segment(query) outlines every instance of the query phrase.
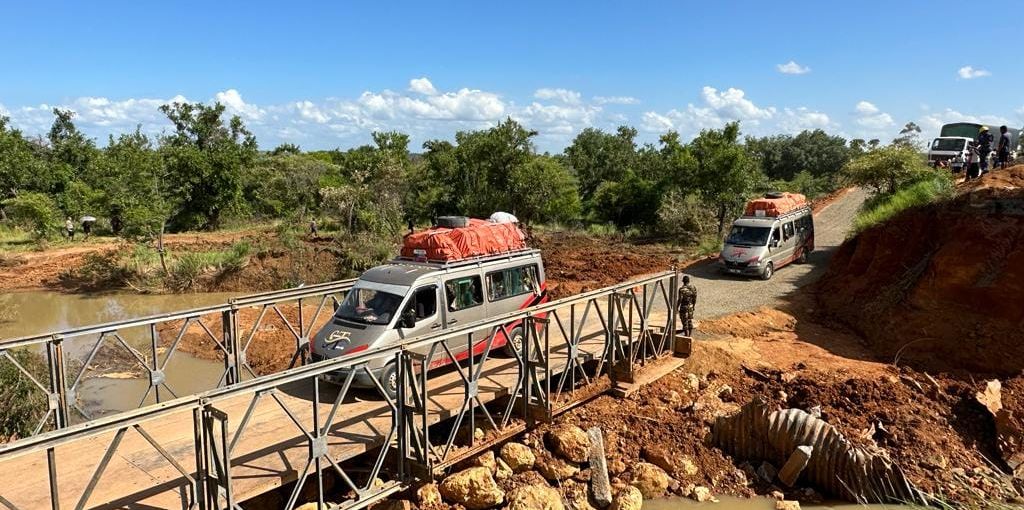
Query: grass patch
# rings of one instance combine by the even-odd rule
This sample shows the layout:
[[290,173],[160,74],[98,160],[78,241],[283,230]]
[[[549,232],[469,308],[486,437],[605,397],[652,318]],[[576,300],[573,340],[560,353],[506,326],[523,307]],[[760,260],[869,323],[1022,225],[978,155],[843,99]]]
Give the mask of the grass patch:
[[854,235],[874,226],[887,221],[905,210],[924,206],[950,198],[953,194],[954,188],[952,180],[946,175],[933,174],[927,178],[913,183],[891,194],[881,194],[871,198],[864,205],[854,220]]
[[698,243],[696,247],[696,252],[699,257],[705,257],[714,255],[719,253],[723,246],[723,239],[716,235],[710,235],[702,238]]

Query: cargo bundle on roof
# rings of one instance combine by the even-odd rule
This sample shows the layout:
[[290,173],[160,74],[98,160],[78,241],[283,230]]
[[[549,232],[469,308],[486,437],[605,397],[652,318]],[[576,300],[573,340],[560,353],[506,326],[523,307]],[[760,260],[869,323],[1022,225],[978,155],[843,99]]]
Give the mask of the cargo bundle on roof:
[[780,192],[774,192],[770,193],[766,193],[764,197],[751,200],[746,205],[744,216],[773,217],[778,217],[807,206],[806,199],[804,195],[796,193]]
[[400,257],[425,261],[449,262],[478,257],[508,253],[526,249],[525,236],[514,222],[499,222],[461,217],[440,217],[435,227],[405,235]]

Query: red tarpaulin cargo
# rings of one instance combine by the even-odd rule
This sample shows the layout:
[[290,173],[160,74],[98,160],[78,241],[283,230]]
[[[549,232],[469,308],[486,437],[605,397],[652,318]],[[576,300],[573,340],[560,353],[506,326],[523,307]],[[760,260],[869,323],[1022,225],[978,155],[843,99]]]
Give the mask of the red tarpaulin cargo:
[[[796,193],[781,193],[778,198],[760,198],[752,200],[746,204],[745,216],[756,216],[760,215],[773,217],[782,215],[805,206],[806,206],[806,199],[804,195]],[[758,211],[764,211],[759,214]]]
[[423,250],[427,259],[433,261],[451,261],[481,256],[505,253],[526,248],[524,235],[514,223],[495,223],[478,219],[470,219],[468,226],[460,228],[436,227],[406,235],[400,255],[407,258],[417,258],[416,250]]

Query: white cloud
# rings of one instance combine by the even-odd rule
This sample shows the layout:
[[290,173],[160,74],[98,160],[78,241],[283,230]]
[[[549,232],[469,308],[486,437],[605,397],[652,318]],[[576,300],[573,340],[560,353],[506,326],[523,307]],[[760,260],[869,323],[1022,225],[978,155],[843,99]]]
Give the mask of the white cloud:
[[813,111],[806,107],[800,107],[796,108],[784,108],[778,124],[780,129],[785,132],[792,133],[798,133],[805,130],[824,129],[836,127],[827,114],[817,111]]
[[991,76],[991,74],[989,71],[982,69],[976,69],[969,65],[962,67],[958,70],[958,76],[962,79],[968,80],[977,78]]
[[855,105],[855,123],[865,129],[871,130],[872,134],[876,134],[880,131],[893,126],[895,123],[891,115],[882,111],[875,105],[867,101],[862,100]]
[[578,92],[562,88],[542,88],[535,91],[534,96],[537,99],[558,101],[563,103],[575,105],[581,103],[581,94]]
[[669,129],[684,131],[686,135],[692,135],[703,129],[720,127],[730,121],[740,121],[746,126],[758,126],[763,121],[773,118],[777,112],[775,107],[760,107],[747,98],[743,89],[731,88],[721,91],[706,85],[701,92],[702,104],[698,106],[690,102],[684,110],[673,109],[663,114],[655,112],[646,112],[643,117],[642,128],[653,131],[662,131]]
[[229,89],[225,91],[217,92],[214,97],[216,101],[224,105],[229,113],[236,114],[248,121],[257,121],[263,118],[266,112],[259,107],[253,104],[246,103],[239,92],[235,89]]
[[437,90],[429,79],[425,77],[410,79],[409,86],[409,90],[413,92],[425,95],[437,95]]
[[811,71],[810,67],[802,66],[791,59],[790,61],[784,64],[778,64],[776,67],[779,72],[784,74],[799,75],[810,73]]
[[642,117],[642,126],[645,130],[653,132],[662,132],[670,130],[674,128],[674,124],[671,118],[654,112],[645,112]]
[[593,99],[594,102],[601,105],[606,104],[631,105],[638,104],[640,103],[639,99],[629,96],[595,96]]
[[293,106],[300,118],[320,124],[324,124],[330,120],[330,116],[315,104],[309,100],[305,100],[293,103]]

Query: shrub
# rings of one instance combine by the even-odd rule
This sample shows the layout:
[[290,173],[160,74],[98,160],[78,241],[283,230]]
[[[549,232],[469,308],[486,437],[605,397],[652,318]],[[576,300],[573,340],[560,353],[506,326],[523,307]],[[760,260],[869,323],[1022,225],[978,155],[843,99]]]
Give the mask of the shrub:
[[367,233],[362,233],[354,236],[350,236],[339,240],[337,250],[339,273],[339,277],[344,278],[356,276],[368,269],[386,262],[394,257],[396,250],[396,243],[393,237]]
[[43,239],[60,229],[60,213],[53,199],[44,193],[27,192],[3,201],[3,206],[12,219],[32,232],[36,239]]
[[664,197],[658,211],[657,231],[662,235],[668,236],[682,244],[692,244],[697,242],[715,229],[717,222],[713,209],[706,204],[696,195],[685,195],[677,190],[673,190]]
[[843,169],[844,180],[851,185],[868,187],[872,188],[878,193],[887,193],[891,194],[911,183],[920,179],[931,172],[920,155],[914,148],[900,144],[895,144],[873,150],[849,162]]
[[43,418],[47,408],[47,398],[44,392],[29,379],[11,360],[13,360],[39,381],[47,381],[47,368],[43,359],[39,354],[26,349],[13,349],[6,351],[11,359],[0,355],[0,441],[31,436],[34,432],[36,427]]
[[866,202],[854,221],[854,232],[858,233],[870,227],[884,222],[905,210],[930,204],[951,197],[954,189],[952,181],[948,175],[931,173],[928,178],[919,180],[896,192],[891,194],[880,195]]

